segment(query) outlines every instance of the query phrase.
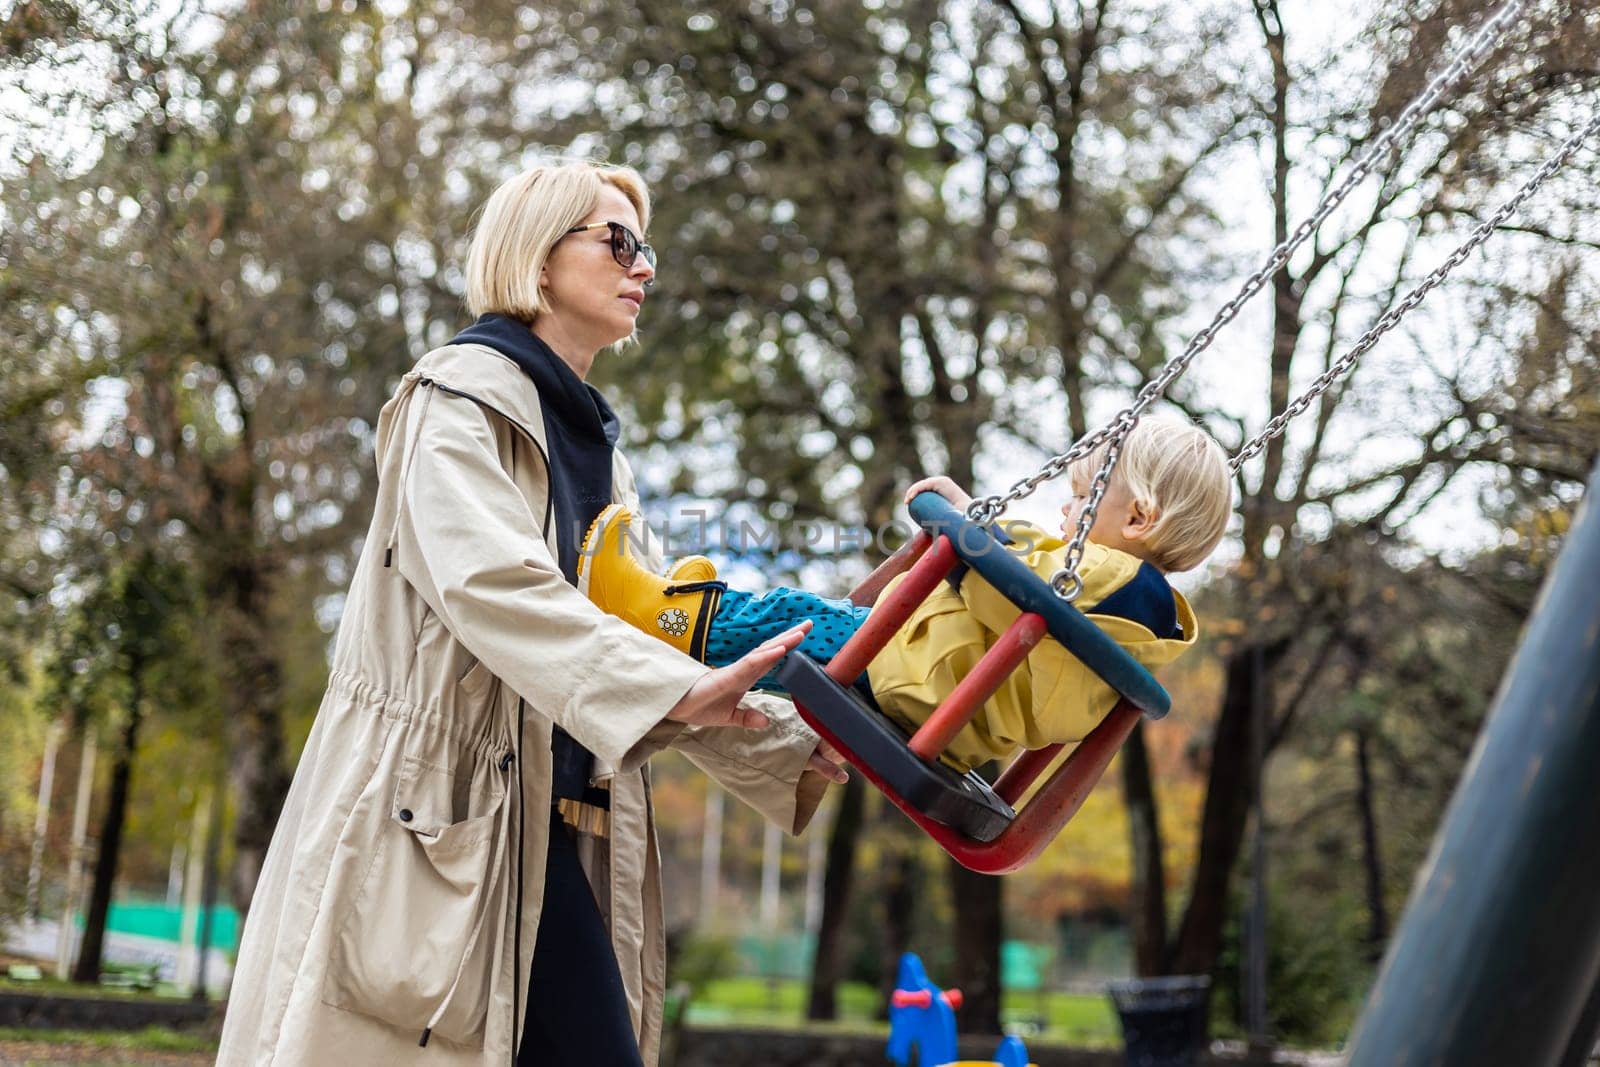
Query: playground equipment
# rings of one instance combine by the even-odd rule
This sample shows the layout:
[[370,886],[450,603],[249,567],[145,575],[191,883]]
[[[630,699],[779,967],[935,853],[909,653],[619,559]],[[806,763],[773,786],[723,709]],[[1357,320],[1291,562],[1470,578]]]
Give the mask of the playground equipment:
[[1449,1064],[1453,1067],[1570,1067],[1587,1062],[1600,1024],[1600,795],[1595,783],[1600,751],[1600,467],[1597,463],[1580,509],[1497,696],[1350,1042],[1349,1067]]
[[[904,558],[915,561],[906,577],[824,668],[804,654],[791,654],[776,673],[807,722],[958,861],[972,869],[993,874],[1017,870],[1040,853],[1079,808],[1141,715],[1164,716],[1171,700],[1147,670],[1003,546],[988,527],[972,523],[938,494],[927,492],[913,499],[910,512],[924,528]],[[1045,635],[1059,641],[1123,697],[1111,714],[1086,738],[1019,812],[1014,806],[1061,751],[1061,745],[1021,753],[992,788],[977,772],[959,773],[939,761],[940,752]],[[911,737],[865,702],[853,685],[867,665],[925,597],[962,562],[973,569],[1022,610],[1022,614],[927,721]]]
[[[985,873],[1006,873],[1030,863],[1071,819],[1143,712],[1155,719],[1165,714],[1171,701],[1153,678],[1071,606],[1083,587],[1077,570],[1123,444],[1145,410],[1168,389],[1387,154],[1490,53],[1529,2],[1508,0],[1389,125],[1380,130],[1352,167],[1187,346],[1142,387],[1131,405],[1002,494],[976,499],[963,517],[930,493],[915,499],[910,510],[923,531],[850,595],[857,604],[872,604],[891,578],[910,567],[910,573],[825,669],[802,654],[791,655],[777,674],[805,719],[869,780],[962,864]],[[853,687],[872,657],[959,561],[975,568],[1020,608],[1022,615],[928,721],[909,739],[862,700]],[[1014,806],[1059,754],[1060,745],[1020,754],[992,788],[978,774],[957,775],[939,763],[939,754],[1038,642],[1048,636],[1060,642],[1123,697],[1106,719],[1076,748],[1020,812]],[[1370,326],[1353,345],[1239,449],[1231,464],[1235,472],[1309,407],[1520,208],[1600,127],[1596,112],[1442,262]],[[1012,504],[1103,447],[1103,451],[1060,570],[1044,583],[1007,555],[987,528]]]
[[913,1048],[916,1058],[914,1067],[1032,1067],[1020,1038],[1008,1035],[998,1047],[992,1061],[963,1061],[957,1059],[957,1033],[954,1012],[963,1003],[960,990],[941,990],[930,981],[918,956],[908,952],[901,957],[890,1009],[890,1036],[887,1048],[888,1057],[901,1067],[913,1067]]

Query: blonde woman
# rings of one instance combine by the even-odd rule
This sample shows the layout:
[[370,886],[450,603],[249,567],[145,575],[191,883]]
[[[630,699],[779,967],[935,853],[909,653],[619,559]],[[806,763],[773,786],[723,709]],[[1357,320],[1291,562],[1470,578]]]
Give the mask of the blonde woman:
[[671,745],[775,823],[798,834],[841,767],[787,704],[746,691],[806,634],[793,627],[725,668],[710,669],[599,610],[575,588],[580,535],[607,505],[639,506],[633,476],[617,450],[618,417],[585,377],[606,348],[631,338],[654,273],[647,190],[634,171],[584,163],[534,168],[507,181],[487,200],[467,258],[468,304],[477,320],[449,344],[422,357],[383,410],[378,427],[379,496],[336,641],[330,682],[275,833],[246,925],[219,1054],[221,1064],[652,1064],[657,1055],[664,981],[661,887],[645,760]]

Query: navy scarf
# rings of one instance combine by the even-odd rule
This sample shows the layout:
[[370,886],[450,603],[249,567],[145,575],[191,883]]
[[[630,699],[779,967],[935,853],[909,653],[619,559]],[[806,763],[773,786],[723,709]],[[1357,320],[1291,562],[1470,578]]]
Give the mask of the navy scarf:
[[580,541],[596,517],[612,500],[613,449],[621,431],[619,419],[599,391],[585,382],[526,325],[507,316],[491,313],[483,316],[453,339],[450,344],[481,344],[493,348],[514,361],[531,379],[540,397],[549,461],[549,486],[557,528],[558,562],[565,579],[576,585]]
[[[508,316],[493,313],[484,315],[450,342],[454,344],[481,344],[497,350],[515,362],[531,379],[539,395],[548,452],[549,486],[557,529],[558,563],[565,580],[576,586],[580,542],[597,515],[612,501],[613,450],[620,431],[620,421],[599,391],[582,380],[530,327]],[[587,790],[593,759],[591,754],[557,726],[553,734],[554,796],[598,802],[604,791]]]

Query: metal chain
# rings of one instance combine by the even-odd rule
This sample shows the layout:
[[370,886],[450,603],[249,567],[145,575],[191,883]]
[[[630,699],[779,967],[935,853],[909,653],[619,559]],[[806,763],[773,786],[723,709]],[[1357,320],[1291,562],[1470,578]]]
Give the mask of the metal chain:
[[1588,124],[1571,137],[1493,215],[1477,226],[1469,237],[1450,256],[1431,272],[1396,305],[1379,318],[1342,357],[1315,379],[1311,386],[1269,421],[1262,432],[1245,444],[1230,461],[1230,469],[1235,472],[1246,462],[1261,452],[1272,439],[1282,434],[1293,419],[1306,411],[1317,397],[1353,368],[1356,362],[1368,351],[1454,269],[1458,266],[1502,224],[1510,218],[1533,193],[1573,155],[1585,140],[1600,128],[1599,113]]
[[1125,438],[1146,408],[1158,398],[1212,342],[1217,334],[1290,258],[1399,140],[1407,135],[1457,81],[1476,66],[1525,7],[1528,0],[1509,0],[1482,26],[1467,45],[1363,152],[1344,179],[1323,196],[1316,210],[1275,248],[1264,264],[1246,279],[1237,293],[1216,314],[1210,323],[1192,338],[1183,352],[1165,365],[1161,372],[1142,387],[1132,405],[1117,414],[1112,421],[1078,440],[1068,450],[1051,458],[1035,473],[1016,482],[1006,493],[975,499],[968,507],[967,516],[977,523],[993,522],[1009,505],[1032,494],[1042,484],[1059,476],[1069,465],[1109,440],[1106,455],[1091,484],[1088,502],[1079,517],[1063,568],[1050,579],[1053,590],[1070,602],[1080,594],[1083,586],[1077,574],[1088,536]]

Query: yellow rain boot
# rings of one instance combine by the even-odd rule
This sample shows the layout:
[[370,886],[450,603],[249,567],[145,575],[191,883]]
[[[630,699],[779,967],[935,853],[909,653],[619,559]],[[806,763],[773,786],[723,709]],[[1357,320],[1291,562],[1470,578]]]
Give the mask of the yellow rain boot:
[[578,566],[578,589],[600,608],[703,662],[707,634],[727,584],[702,575],[715,575],[715,567],[703,557],[693,557],[680,561],[665,578],[649,572],[632,554],[628,528],[634,518],[630,510],[614,503],[601,512],[588,531],[580,550]]
[[693,555],[679,560],[668,569],[666,576],[667,580],[673,583],[686,583],[716,580],[717,576],[715,564],[704,555]]

